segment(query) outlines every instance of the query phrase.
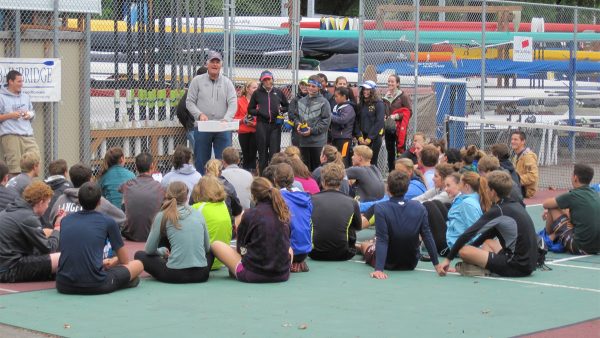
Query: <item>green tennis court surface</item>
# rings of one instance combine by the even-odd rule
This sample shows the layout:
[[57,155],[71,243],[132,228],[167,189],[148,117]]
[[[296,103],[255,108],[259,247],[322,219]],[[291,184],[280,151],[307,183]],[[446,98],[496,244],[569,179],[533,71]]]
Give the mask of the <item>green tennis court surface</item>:
[[[506,337],[550,329],[600,317],[600,256],[574,256],[549,254],[548,259],[552,271],[537,271],[529,278],[475,278],[452,275],[442,278],[436,276],[430,263],[421,262],[413,272],[390,272],[388,280],[369,279],[370,267],[360,262],[361,255],[348,262],[308,262],[311,272],[294,274],[287,283],[262,285],[244,284],[230,279],[225,269],[214,273],[206,284],[174,285],[159,283],[150,278],[143,279],[139,287],[101,296],[69,296],[58,294],[55,289],[7,294],[0,297],[0,323],[54,335],[73,337],[149,337],[169,336],[186,337],[283,337]],[[584,336],[599,337],[600,320],[585,323],[589,329]],[[560,337],[575,336],[582,324],[562,329]],[[359,234],[359,239],[374,235],[371,229]],[[529,208],[534,220],[538,217],[536,208]]]

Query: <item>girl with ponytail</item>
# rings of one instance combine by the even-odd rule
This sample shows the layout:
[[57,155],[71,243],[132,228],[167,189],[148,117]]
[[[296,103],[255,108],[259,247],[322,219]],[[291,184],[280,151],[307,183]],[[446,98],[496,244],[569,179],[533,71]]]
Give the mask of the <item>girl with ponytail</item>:
[[98,182],[102,190],[102,196],[104,197],[119,209],[122,209],[122,202],[123,196],[119,189],[122,184],[136,177],[134,173],[124,167],[124,155],[123,150],[119,147],[112,147],[106,152],[100,173],[100,178]]
[[[167,188],[165,199],[160,211],[156,216],[146,243],[144,251],[135,252],[135,258],[143,262],[145,270],[157,280],[168,283],[198,283],[207,281],[213,259],[210,253],[209,237],[204,218],[200,211],[192,209],[188,204],[188,188],[184,182],[174,181]],[[164,243],[168,243],[169,248],[160,245]]]
[[[486,179],[476,173],[471,171],[463,173],[458,184],[459,194],[455,197],[448,214],[446,238],[449,249],[453,246],[460,235],[462,235],[466,229],[475,223],[491,206],[491,202],[488,195],[488,188]],[[457,173],[446,178],[446,180],[455,180]]]
[[[321,179],[321,171],[325,165],[331,163],[335,163],[347,167],[343,161],[340,153],[337,148],[331,145],[325,145],[322,150],[320,159],[321,165],[312,172],[312,176],[317,183],[318,183],[319,189],[323,190]],[[339,190],[345,194],[349,195],[350,188],[347,176],[345,175]]]
[[290,267],[293,254],[290,247],[290,231],[289,224],[291,215],[279,190],[272,185],[270,181],[258,176],[251,185],[251,194],[256,206],[244,212],[237,234],[237,250],[232,249],[228,243],[218,241],[212,242],[211,249],[215,256],[228,267],[232,275],[241,282],[256,283],[282,282],[288,280],[290,272]]

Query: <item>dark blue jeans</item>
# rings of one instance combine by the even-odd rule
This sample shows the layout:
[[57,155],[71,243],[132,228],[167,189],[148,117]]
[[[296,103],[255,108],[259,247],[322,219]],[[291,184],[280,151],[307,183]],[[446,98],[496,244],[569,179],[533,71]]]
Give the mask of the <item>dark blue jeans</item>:
[[232,145],[231,135],[231,131],[217,132],[204,132],[194,131],[194,153],[196,170],[200,172],[203,176],[205,173],[205,165],[211,157],[211,153],[214,149],[215,158],[220,159],[222,158],[222,153],[225,148]]

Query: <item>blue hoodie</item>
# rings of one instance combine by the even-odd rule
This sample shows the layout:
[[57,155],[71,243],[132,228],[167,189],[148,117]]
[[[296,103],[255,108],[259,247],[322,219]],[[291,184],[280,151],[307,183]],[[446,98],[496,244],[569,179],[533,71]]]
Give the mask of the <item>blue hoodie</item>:
[[452,205],[448,212],[448,216],[446,238],[449,249],[452,248],[458,238],[484,214],[481,208],[479,194],[475,193],[465,194],[462,193],[456,196]]
[[[32,119],[35,115],[31,101],[28,95],[24,93],[16,94],[9,91],[6,86],[0,89],[0,114],[4,114],[11,113],[15,111],[19,111],[28,112],[32,115]],[[33,129],[31,123],[32,120],[27,120],[21,118],[17,119],[12,119],[6,120],[0,123],[0,136],[10,134],[24,136],[33,136]]]
[[294,253],[294,255],[311,253],[312,247],[311,218],[313,209],[310,194],[294,189],[292,190],[282,189],[281,193],[287,205],[291,215],[290,234],[290,243]]

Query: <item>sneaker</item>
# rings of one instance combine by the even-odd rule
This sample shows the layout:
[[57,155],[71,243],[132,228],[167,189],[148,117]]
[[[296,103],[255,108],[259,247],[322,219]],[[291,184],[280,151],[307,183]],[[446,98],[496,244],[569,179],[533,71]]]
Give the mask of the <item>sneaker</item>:
[[421,254],[420,257],[420,261],[425,262],[431,262],[431,256],[430,258],[429,254]]
[[309,270],[308,266],[307,265],[305,261],[298,263],[292,263],[290,270],[293,273],[304,272],[308,272]]
[[140,282],[140,278],[138,277],[136,277],[136,278],[128,282],[127,287],[128,288],[134,288],[138,286]]
[[463,276],[488,276],[490,275],[490,271],[473,264],[468,263],[464,262],[458,262],[455,266],[456,272]]

